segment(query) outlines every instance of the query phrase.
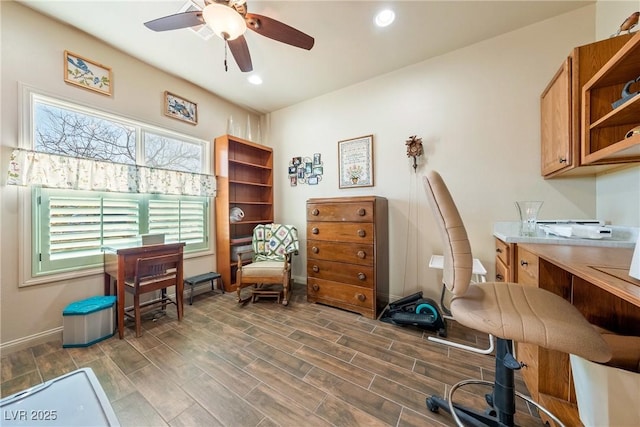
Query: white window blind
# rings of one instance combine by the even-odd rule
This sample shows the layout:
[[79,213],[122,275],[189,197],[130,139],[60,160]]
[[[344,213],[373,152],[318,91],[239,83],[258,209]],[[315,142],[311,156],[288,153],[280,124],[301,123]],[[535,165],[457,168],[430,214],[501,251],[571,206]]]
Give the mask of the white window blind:
[[207,204],[206,200],[172,200],[160,199],[160,200],[149,200],[149,233],[153,234],[160,233],[165,234],[165,242],[183,242],[194,245],[206,243],[206,216]]
[[102,265],[103,259],[102,246],[126,247],[140,244],[140,235],[150,233],[165,233],[165,242],[186,242],[185,252],[207,249],[207,219],[209,214],[207,198],[178,196],[147,196],[107,193],[85,192],[38,188],[33,190],[35,210],[33,243],[34,252],[33,275],[39,275]]

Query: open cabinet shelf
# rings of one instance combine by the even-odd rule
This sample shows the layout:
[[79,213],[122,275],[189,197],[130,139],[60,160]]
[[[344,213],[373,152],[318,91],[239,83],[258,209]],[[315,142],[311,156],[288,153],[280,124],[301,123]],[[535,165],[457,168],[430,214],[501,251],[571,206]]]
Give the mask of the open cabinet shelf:
[[[583,87],[583,97],[582,112],[584,121],[582,127],[583,133],[582,164],[610,164],[636,162],[640,162],[640,136],[636,135],[629,138],[624,137],[633,128],[640,125],[640,95],[635,96],[616,108],[611,105],[620,98],[623,88],[627,83],[640,78],[640,33],[636,33]],[[635,82],[632,86],[632,92],[640,90],[640,82]]]

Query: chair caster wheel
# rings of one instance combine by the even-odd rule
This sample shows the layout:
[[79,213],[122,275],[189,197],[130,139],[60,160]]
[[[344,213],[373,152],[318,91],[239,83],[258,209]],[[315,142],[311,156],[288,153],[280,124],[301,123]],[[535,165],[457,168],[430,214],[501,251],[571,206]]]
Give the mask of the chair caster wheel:
[[492,407],[494,406],[493,401],[493,395],[489,393],[488,393],[486,394],[485,395],[485,400],[488,405]]
[[426,399],[426,405],[427,407],[431,412],[438,413],[439,409],[439,405],[430,397]]
[[485,415],[491,417],[496,417],[498,412],[493,409],[489,408],[484,411],[484,413]]

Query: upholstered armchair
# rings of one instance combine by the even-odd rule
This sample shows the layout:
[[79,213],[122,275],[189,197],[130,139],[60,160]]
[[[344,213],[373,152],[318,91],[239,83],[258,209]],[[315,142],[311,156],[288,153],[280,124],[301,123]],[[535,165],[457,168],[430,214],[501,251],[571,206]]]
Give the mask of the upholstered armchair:
[[[291,257],[299,252],[299,242],[296,228],[290,225],[276,224],[262,224],[254,227],[252,240],[253,258],[251,263],[247,264],[242,260],[242,253],[238,253],[236,281],[238,297],[238,302],[243,303],[250,299],[254,301],[261,296],[276,296],[279,302],[281,295],[284,306],[288,304],[291,291]],[[249,286],[253,286],[250,297],[242,297],[242,289]],[[281,284],[282,288],[273,286]]]

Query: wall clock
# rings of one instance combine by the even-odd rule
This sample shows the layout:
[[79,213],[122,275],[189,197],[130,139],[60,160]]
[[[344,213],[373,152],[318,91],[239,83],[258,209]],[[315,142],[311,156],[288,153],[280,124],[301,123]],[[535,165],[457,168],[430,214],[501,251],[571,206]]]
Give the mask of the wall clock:
[[409,137],[405,144],[407,148],[407,156],[413,158],[413,167],[415,172],[417,168],[417,157],[422,156],[424,151],[422,144],[422,139],[418,138],[414,135]]

